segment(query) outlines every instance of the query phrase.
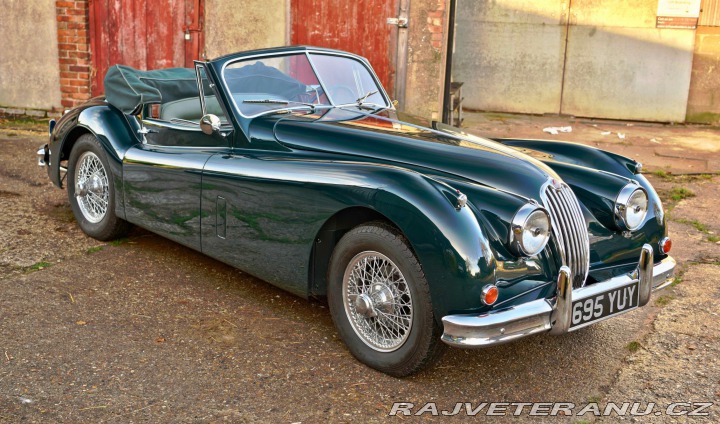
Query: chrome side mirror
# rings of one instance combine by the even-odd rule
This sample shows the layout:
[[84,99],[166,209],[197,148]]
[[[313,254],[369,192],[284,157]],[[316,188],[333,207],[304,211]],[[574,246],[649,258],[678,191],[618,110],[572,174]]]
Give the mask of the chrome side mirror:
[[217,115],[211,114],[206,114],[201,118],[200,123],[200,127],[203,133],[208,134],[206,135],[211,135],[215,132],[219,132],[221,126],[221,122]]

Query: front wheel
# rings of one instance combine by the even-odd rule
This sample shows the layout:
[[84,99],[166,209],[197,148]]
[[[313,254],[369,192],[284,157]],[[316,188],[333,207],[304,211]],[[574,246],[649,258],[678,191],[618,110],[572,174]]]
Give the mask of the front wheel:
[[407,376],[432,363],[440,354],[444,345],[440,341],[440,328],[433,313],[428,284],[419,263],[402,236],[392,228],[382,223],[373,223],[354,228],[339,241],[332,255],[329,273],[328,302],[331,315],[341,337],[353,355],[362,362],[375,369],[397,377]]
[[83,232],[96,239],[106,241],[118,238],[126,234],[130,227],[128,223],[115,215],[115,192],[113,176],[110,171],[106,155],[96,138],[90,134],[85,134],[78,139],[73,147],[69,158],[68,171],[68,198],[75,217]]

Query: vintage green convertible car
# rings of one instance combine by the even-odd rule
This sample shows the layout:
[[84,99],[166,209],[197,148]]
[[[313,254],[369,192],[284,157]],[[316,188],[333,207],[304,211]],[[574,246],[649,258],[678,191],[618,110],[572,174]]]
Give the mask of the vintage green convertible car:
[[120,237],[132,223],[202,252],[303,297],[326,298],[338,332],[354,356],[371,367],[396,376],[407,376],[432,362],[446,344],[463,347],[490,346],[544,331],[561,335],[647,304],[652,291],[666,285],[675,269],[662,203],[634,160],[578,144],[518,139],[489,140],[466,134],[459,129],[398,114],[366,59],[342,51],[297,46],[239,53],[196,64],[195,69],[173,69],[143,72],[120,66],[112,67],[105,80],[106,95],[69,111],[51,128],[50,142],[37,152],[55,186],[66,185],[72,210],[83,232],[102,241]]

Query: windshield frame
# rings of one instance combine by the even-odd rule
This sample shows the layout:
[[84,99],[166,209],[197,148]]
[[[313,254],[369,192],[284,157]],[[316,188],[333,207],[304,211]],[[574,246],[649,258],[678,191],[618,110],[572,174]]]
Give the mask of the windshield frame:
[[315,109],[324,109],[339,108],[351,106],[373,106],[374,110],[387,109],[394,109],[392,102],[376,74],[374,70],[364,58],[348,53],[336,52],[332,52],[310,49],[304,49],[295,51],[286,51],[274,53],[264,53],[240,57],[223,63],[220,72],[219,79],[235,112],[241,117],[247,119],[252,119],[260,116],[269,115],[276,113],[285,113],[309,109],[308,105],[300,104],[296,106],[284,105],[275,109],[270,109],[251,115],[245,115],[237,103],[225,79],[225,72],[227,67],[237,63],[254,59],[269,58],[282,56],[305,55],[310,65],[313,72],[324,92],[327,93],[327,87],[318,73],[316,66],[312,59],[312,55],[325,55],[330,56],[345,57],[358,63],[365,67],[372,79],[386,104],[382,105],[371,103],[348,103],[336,104],[330,95],[326,94],[329,104],[320,104],[314,105]]

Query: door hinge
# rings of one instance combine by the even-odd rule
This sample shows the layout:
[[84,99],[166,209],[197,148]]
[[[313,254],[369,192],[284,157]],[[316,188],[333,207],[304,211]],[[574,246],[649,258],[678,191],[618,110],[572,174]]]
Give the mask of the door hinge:
[[408,26],[408,18],[398,17],[396,18],[387,18],[387,24],[390,25],[395,25],[400,28],[407,28]]

